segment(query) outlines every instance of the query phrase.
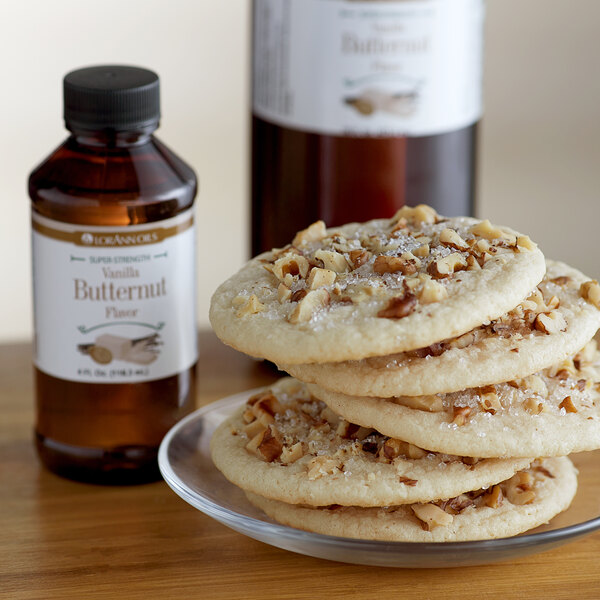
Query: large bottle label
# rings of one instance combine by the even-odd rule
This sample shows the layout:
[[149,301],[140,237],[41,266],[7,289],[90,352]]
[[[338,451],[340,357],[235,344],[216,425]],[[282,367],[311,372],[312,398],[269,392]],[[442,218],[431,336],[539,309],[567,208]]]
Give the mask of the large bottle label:
[[365,136],[421,136],[443,133],[473,124],[481,116],[481,95],[483,0],[378,0],[366,1],[344,0],[255,0],[254,20],[253,105],[254,114],[262,119],[290,128],[332,135]]
[[195,304],[195,239],[193,214],[190,210],[171,219],[137,226],[105,227],[66,224],[45,218],[34,213],[32,218],[35,339],[34,363],[42,372],[66,380],[95,383],[143,382],[170,376],[191,367],[197,359]]

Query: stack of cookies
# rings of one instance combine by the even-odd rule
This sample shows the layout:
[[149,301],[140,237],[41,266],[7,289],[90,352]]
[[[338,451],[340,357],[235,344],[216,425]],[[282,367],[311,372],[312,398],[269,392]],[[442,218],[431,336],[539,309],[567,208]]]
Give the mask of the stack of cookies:
[[275,520],[297,528],[344,537],[401,541],[456,541],[512,536],[546,522],[569,506],[577,487],[576,471],[566,454],[600,448],[600,379],[594,335],[600,325],[600,285],[563,263],[547,261],[529,236],[473,218],[443,218],[428,206],[403,207],[393,218],[327,229],[321,221],[298,233],[290,245],[257,256],[215,291],[211,307],[211,322],[218,336],[226,343],[250,355],[271,360],[292,376],[253,396],[214,433],[211,448],[214,463],[230,481],[244,489],[250,501]]

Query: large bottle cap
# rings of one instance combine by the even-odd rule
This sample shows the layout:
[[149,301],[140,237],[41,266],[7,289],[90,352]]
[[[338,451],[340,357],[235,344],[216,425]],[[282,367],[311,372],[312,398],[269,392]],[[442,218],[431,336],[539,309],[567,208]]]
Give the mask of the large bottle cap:
[[159,81],[158,75],[152,71],[138,67],[109,65],[83,68],[71,72],[66,75],[63,82],[64,98],[64,117],[67,128],[78,128],[94,130],[109,129],[121,131],[158,125],[160,116]]

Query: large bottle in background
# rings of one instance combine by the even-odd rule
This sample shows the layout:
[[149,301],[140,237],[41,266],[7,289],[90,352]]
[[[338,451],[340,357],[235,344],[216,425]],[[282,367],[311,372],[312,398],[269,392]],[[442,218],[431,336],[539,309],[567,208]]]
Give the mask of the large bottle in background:
[[477,123],[481,115],[481,85],[484,0],[370,0],[254,0],[253,32],[252,211],[252,254],[289,242],[297,230],[321,217],[329,226],[391,215],[404,204],[428,203],[447,216],[473,214]]

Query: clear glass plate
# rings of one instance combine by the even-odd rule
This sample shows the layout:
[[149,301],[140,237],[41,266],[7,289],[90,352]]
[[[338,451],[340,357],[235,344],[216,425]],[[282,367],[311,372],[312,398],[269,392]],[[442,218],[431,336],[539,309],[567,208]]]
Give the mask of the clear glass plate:
[[307,532],[278,524],[248,502],[243,492],[225,479],[212,463],[209,450],[210,439],[215,428],[249,397],[259,390],[251,390],[226,398],[201,408],[174,426],[162,442],[159,453],[159,468],[168,485],[187,502],[204,513],[238,532],[268,544],[291,551],[319,558],[356,564],[398,567],[425,567],[430,568],[486,564],[548,550],[600,529],[600,450],[571,456],[579,471],[579,490],[571,507],[548,524],[516,537],[470,542],[438,543],[411,543],[371,541],[336,537]]

